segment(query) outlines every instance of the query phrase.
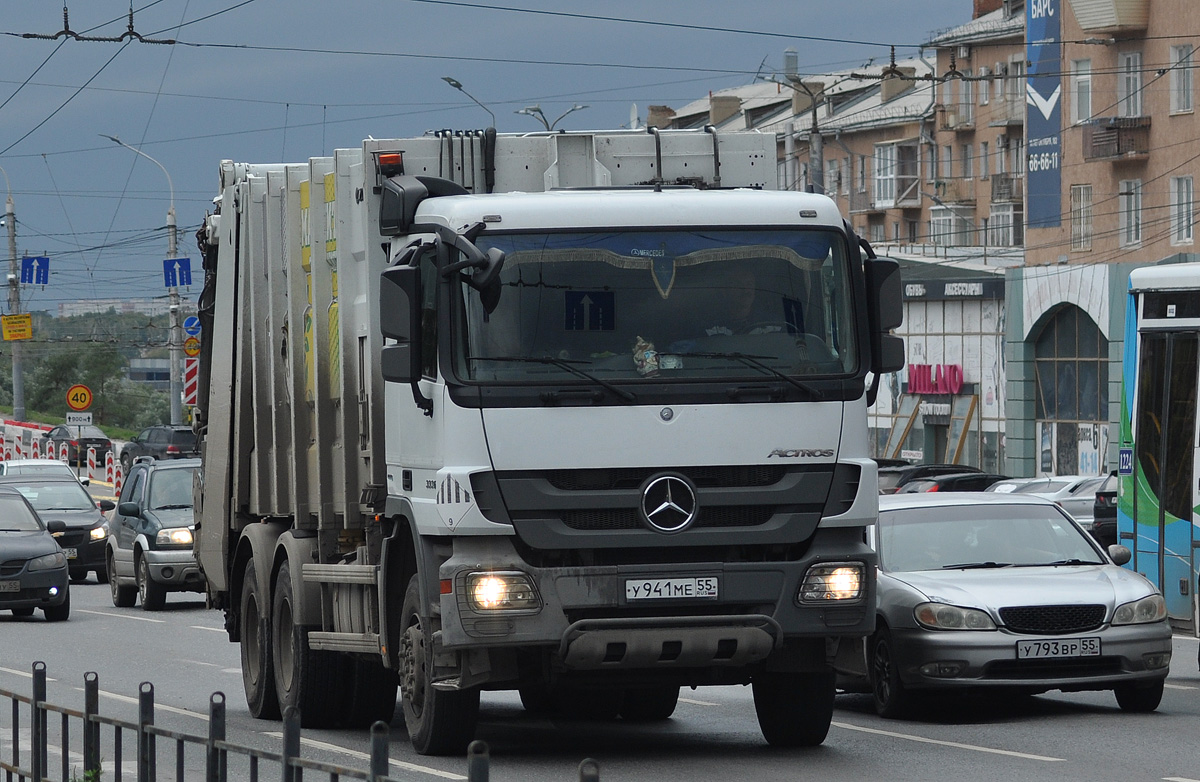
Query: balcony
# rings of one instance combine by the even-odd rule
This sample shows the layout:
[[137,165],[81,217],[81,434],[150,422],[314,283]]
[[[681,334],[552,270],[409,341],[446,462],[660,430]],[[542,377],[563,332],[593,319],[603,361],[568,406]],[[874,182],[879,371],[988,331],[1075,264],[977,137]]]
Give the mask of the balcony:
[[[1025,121],[1025,101],[1014,100],[995,100],[989,107],[987,123],[991,127],[1023,126]],[[982,114],[984,109],[980,108]]]
[[1146,30],[1148,23],[1150,0],[1068,0],[1080,27],[1085,33],[1125,33]]
[[1022,175],[1007,173],[1002,173],[991,176],[991,202],[1023,202],[1024,180]]
[[1117,117],[1097,118],[1083,126],[1083,156],[1085,160],[1130,160],[1143,159],[1149,155],[1150,147],[1150,116],[1140,117]]
[[950,203],[972,203],[976,202],[975,187],[976,181],[973,177],[968,179],[953,179],[935,182],[935,192],[940,200]]
[[973,107],[960,105],[943,109],[940,129],[958,132],[972,131],[975,127]]

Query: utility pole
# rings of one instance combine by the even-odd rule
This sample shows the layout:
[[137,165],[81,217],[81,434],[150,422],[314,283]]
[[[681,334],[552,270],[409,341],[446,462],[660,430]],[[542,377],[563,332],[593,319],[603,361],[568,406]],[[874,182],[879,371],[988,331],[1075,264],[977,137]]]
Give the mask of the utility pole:
[[[17,255],[15,209],[10,190],[6,202],[6,219],[10,260],[9,285],[9,315],[20,314],[20,269]],[[13,406],[13,419],[23,421],[26,415],[23,382],[21,340],[12,340],[9,344],[12,358]]]

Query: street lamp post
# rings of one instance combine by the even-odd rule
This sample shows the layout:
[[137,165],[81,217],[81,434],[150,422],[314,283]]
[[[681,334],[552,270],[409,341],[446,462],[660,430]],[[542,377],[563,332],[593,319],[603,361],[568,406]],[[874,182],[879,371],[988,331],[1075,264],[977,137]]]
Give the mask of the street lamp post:
[[[20,313],[19,264],[17,256],[15,211],[9,182],[6,171],[1,167],[6,182],[7,196],[5,214],[5,222],[7,227],[10,262],[10,269],[8,277],[9,291],[9,315],[16,315]],[[11,340],[10,348],[12,358],[13,414],[14,420],[23,421],[26,415],[23,382],[22,345],[20,340]]]
[[491,109],[489,108],[465,90],[461,82],[449,76],[445,76],[441,79],[455,89],[461,92],[467,97],[486,111],[491,118],[492,127],[496,127],[496,121],[495,116]]
[[[170,363],[170,396],[171,424],[178,425],[182,423],[182,407],[181,403],[182,389],[181,366],[182,335],[180,299],[178,285],[169,287],[169,308],[170,326],[168,342]],[[144,157],[159,167],[167,178],[170,192],[170,204],[167,217],[168,245],[168,259],[177,258],[177,230],[173,184],[169,172],[160,162],[141,150],[122,141],[118,137],[99,134],[103,137]]]
[[514,111],[514,113],[533,117],[539,121],[548,132],[554,130],[558,123],[572,112],[588,108],[588,105],[575,104],[560,115],[552,122],[548,121],[540,106],[536,104]]

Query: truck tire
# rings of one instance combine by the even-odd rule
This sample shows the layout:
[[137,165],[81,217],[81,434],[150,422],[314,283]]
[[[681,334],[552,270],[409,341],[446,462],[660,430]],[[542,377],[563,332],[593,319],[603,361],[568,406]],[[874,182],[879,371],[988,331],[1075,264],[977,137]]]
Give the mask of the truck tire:
[[524,710],[535,715],[543,716],[552,714],[555,710],[555,703],[552,691],[547,683],[541,680],[520,685],[518,691]]
[[398,678],[395,671],[387,669],[377,660],[347,658],[350,680],[351,697],[347,700],[349,706],[344,720],[346,727],[357,728],[370,727],[376,720],[390,724],[395,713],[398,685]]
[[348,716],[348,701],[351,696],[347,683],[353,661],[336,652],[312,650],[308,642],[308,627],[294,623],[296,597],[293,592],[289,562],[284,562],[276,575],[271,615],[272,645],[275,687],[282,713],[292,706],[299,711],[302,728],[327,728],[342,727]]
[[566,718],[594,721],[610,721],[615,719],[620,712],[625,698],[625,690],[621,688],[582,687],[577,685],[558,683],[552,689],[556,712]]
[[760,729],[769,744],[776,747],[804,747],[820,745],[826,738],[832,719],[836,692],[834,671],[829,670],[815,673],[787,673],[765,672],[756,675],[752,682],[753,697]]
[[677,706],[680,688],[676,685],[645,688],[631,688],[627,690],[619,712],[624,720],[637,722],[648,722],[663,721],[670,718]]
[[413,576],[408,585],[403,604],[399,657],[400,673],[401,705],[407,730],[414,749],[421,755],[463,754],[474,736],[479,710],[479,688],[454,691],[438,690],[431,686],[431,637],[436,628],[434,620],[426,615],[420,600],[418,576]]
[[255,718],[267,720],[279,720],[281,715],[275,684],[269,615],[270,609],[266,595],[261,594],[254,561],[251,557],[245,567],[239,606],[240,638],[240,651],[243,685],[249,711]]
[[150,573],[148,565],[144,556],[139,556],[135,567],[137,578],[137,587],[142,609],[146,611],[154,612],[162,610],[165,605],[166,597],[166,588],[154,581]]

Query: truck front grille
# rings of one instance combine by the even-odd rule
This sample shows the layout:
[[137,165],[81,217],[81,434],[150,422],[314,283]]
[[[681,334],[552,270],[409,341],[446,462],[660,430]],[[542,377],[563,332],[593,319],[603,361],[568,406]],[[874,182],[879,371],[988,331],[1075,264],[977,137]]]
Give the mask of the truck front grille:
[[[567,511],[562,514],[563,523],[571,529],[581,531],[636,530],[645,528],[636,510],[617,509]],[[717,506],[703,509],[694,524],[695,528],[750,527],[765,524],[774,514],[776,509],[772,506]]]

